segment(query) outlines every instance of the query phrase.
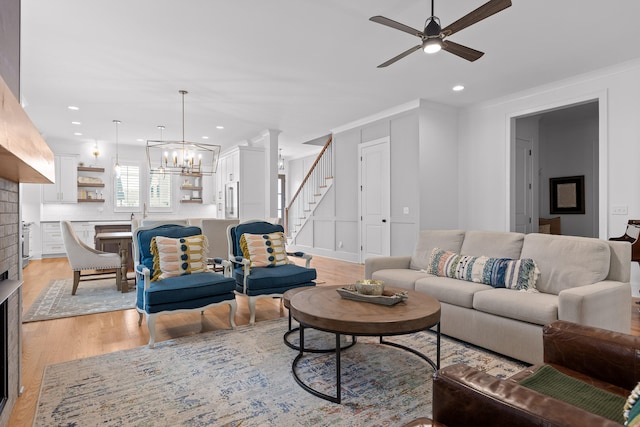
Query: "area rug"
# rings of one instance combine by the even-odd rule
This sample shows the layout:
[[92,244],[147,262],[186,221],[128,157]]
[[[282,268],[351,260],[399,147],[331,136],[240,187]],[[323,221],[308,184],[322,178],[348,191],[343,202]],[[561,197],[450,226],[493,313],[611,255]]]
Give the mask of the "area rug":
[[[73,279],[54,279],[42,291],[31,306],[23,315],[23,323],[113,311],[135,308],[135,291],[124,293],[117,291],[114,277],[102,279],[81,281],[75,295],[71,295]],[[129,278],[129,283],[132,287],[133,278]]]
[[[355,346],[342,352],[342,404],[334,404],[305,392],[295,381],[291,372],[291,364],[297,352],[284,345],[282,336],[288,324],[285,318],[229,330],[215,331],[157,343],[154,349],[143,347],[47,366],[43,378],[34,426],[276,426],[398,426],[418,417],[431,415],[431,390],[433,369],[425,361],[406,351],[376,343],[374,338],[360,337]],[[493,375],[505,377],[522,369],[522,364],[456,341],[442,337],[442,366],[460,362],[477,367]],[[335,394],[335,354],[310,354],[302,360],[298,372],[303,381],[322,392]],[[435,359],[435,333],[422,332],[388,339],[412,347]],[[316,332],[312,340],[332,342],[334,336]],[[307,330],[305,336],[307,345],[323,345],[307,341],[313,331]]]

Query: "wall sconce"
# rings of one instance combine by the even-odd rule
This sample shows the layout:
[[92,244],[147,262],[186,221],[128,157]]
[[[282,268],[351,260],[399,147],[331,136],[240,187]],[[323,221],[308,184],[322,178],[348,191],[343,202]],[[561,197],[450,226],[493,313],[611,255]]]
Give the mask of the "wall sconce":
[[285,169],[284,158],[283,158],[281,153],[282,149],[279,149],[278,162],[278,168],[279,170],[283,170]]
[[92,154],[95,158],[95,163],[93,164],[94,168],[96,166],[98,166],[98,157],[100,154],[100,152],[96,141],[94,144],[93,151],[92,149]]

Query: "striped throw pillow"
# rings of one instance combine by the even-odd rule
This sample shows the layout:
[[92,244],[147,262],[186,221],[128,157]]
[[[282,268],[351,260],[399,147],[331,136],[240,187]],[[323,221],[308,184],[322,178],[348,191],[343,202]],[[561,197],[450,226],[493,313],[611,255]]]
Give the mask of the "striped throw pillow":
[[160,236],[153,237],[151,241],[151,251],[154,257],[154,276],[150,281],[156,281],[167,278],[207,271],[206,256],[208,248],[207,236],[201,235],[178,238],[171,238]]
[[242,234],[240,241],[240,246],[242,250],[244,258],[249,259],[251,263],[250,267],[274,267],[289,264],[289,260],[286,254],[285,247],[285,238],[283,232],[275,232],[267,234],[252,234],[246,233]]
[[528,290],[535,291],[535,285],[540,273],[537,265],[534,260],[530,259],[493,258],[484,256],[475,256],[461,255],[434,247],[430,258],[427,272],[434,275],[490,285],[496,288],[505,288],[517,290]]

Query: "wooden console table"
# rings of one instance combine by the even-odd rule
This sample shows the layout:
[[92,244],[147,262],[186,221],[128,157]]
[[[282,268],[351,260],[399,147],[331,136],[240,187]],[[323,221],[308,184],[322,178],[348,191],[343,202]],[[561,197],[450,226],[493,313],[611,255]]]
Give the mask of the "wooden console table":
[[[100,250],[113,253],[119,253],[119,246],[116,242],[108,241],[99,242],[97,236],[102,233],[123,232],[131,232],[131,224],[115,224],[99,225],[95,224],[95,235],[94,242],[96,250]],[[127,271],[133,271],[133,256],[131,243],[128,244],[127,251]]]

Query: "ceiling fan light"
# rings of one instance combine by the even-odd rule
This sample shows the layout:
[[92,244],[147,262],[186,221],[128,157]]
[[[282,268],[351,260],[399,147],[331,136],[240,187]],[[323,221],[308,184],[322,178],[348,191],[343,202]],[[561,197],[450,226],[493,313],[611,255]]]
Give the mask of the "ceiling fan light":
[[432,54],[440,51],[442,47],[441,39],[437,38],[431,38],[433,39],[429,39],[424,42],[423,47],[424,52],[428,54]]

